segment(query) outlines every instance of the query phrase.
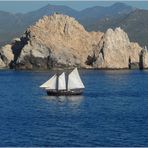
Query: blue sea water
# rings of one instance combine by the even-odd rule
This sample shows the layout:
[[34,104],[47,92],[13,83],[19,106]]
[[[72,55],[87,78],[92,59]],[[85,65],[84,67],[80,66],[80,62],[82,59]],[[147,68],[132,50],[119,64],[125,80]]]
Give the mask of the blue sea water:
[[80,70],[80,74],[86,87],[84,94],[82,96],[64,97],[48,97],[44,91],[39,88],[39,85],[45,81],[54,73],[53,71],[39,72],[1,70],[0,73],[0,146],[148,146],[148,71],[128,70],[113,71],[85,70]]

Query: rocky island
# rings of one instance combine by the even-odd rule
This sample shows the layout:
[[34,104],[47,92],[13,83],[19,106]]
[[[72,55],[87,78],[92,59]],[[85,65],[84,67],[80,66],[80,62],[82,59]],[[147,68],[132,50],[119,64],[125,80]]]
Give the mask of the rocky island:
[[115,29],[116,30],[108,29],[105,33],[101,32],[87,32],[81,24],[73,18],[66,15],[58,14],[54,14],[51,16],[45,16],[41,19],[34,25],[29,27],[23,35],[18,39],[14,39],[12,43],[8,45],[3,46],[0,50],[0,68],[5,68],[28,69],[39,69],[62,68],[70,68],[76,66],[82,68],[110,69],[118,69],[141,68],[148,68],[148,55],[147,50],[145,50],[136,43],[130,42],[128,36],[120,27]]

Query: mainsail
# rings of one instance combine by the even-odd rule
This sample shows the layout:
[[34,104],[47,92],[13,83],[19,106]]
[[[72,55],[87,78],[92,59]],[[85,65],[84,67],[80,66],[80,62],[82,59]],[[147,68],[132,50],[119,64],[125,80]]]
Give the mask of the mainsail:
[[76,67],[69,75],[68,78],[68,90],[73,89],[78,89],[85,88],[83,83],[82,82],[77,69]]
[[63,72],[58,78],[58,90],[66,90],[66,83],[65,76],[65,72]]
[[52,89],[56,89],[57,83],[57,75],[55,75],[52,77],[46,82],[39,87],[43,88]]

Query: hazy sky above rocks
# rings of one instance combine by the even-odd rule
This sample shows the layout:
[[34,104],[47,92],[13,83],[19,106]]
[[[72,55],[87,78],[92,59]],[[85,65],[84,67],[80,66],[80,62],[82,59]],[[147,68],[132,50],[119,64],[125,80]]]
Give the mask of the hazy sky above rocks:
[[117,2],[122,2],[127,4],[131,6],[143,9],[148,9],[148,1],[0,1],[0,10],[5,11],[16,13],[21,12],[21,13],[25,13],[31,11],[36,10],[42,7],[43,7],[48,4],[55,5],[65,5],[77,10],[81,10],[89,7],[98,6],[109,6]]

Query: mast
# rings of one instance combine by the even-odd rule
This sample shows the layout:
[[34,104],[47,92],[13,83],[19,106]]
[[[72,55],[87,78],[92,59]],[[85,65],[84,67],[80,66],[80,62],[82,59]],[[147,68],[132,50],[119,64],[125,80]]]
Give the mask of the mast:
[[58,87],[59,83],[58,85],[59,81],[59,73],[57,73],[56,86],[56,90],[58,93]]
[[68,73],[66,73],[66,78],[65,76],[66,82],[66,91],[68,91]]

